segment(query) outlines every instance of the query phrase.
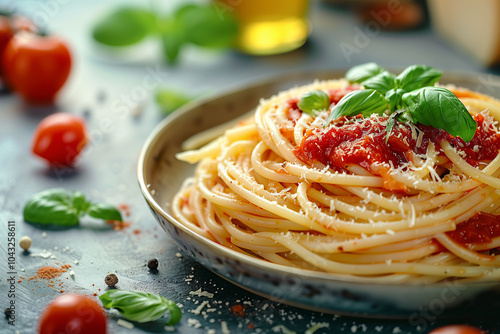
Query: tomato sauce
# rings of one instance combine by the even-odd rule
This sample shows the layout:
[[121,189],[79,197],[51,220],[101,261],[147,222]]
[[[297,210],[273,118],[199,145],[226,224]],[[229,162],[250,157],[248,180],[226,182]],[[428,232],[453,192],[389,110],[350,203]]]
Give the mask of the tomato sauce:
[[[466,144],[461,138],[451,136],[444,130],[418,124],[413,127],[397,122],[387,138],[387,118],[374,115],[368,118],[358,117],[340,117],[328,128],[316,128],[308,130],[301,144],[294,148],[295,155],[300,159],[306,162],[318,161],[339,172],[346,171],[347,164],[358,164],[376,175],[381,175],[381,170],[386,172],[388,168],[399,167],[408,162],[414,162],[415,156],[426,153],[429,142],[434,142],[438,154],[444,154],[439,147],[439,143],[448,139],[457,150],[465,153],[464,157],[472,166],[477,166],[480,160],[493,160],[500,149],[500,133],[491,126],[488,126],[491,122],[485,120],[484,115],[479,114],[474,117],[478,124],[474,138]],[[421,140],[417,139],[421,131]]]
[[447,232],[448,235],[456,242],[463,245],[472,244],[485,244],[491,242],[493,238],[500,237],[500,216],[482,212],[480,212],[468,220],[457,225],[456,231]]

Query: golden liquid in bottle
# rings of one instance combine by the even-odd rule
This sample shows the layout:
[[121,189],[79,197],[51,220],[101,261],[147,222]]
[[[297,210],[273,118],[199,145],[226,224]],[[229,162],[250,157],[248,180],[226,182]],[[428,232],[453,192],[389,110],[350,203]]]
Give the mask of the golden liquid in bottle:
[[237,47],[243,52],[256,55],[266,55],[282,53],[296,49],[304,44],[309,33],[309,25],[306,18],[308,7],[308,0],[220,0],[219,2],[228,10],[234,13],[240,22],[240,31],[237,43]]

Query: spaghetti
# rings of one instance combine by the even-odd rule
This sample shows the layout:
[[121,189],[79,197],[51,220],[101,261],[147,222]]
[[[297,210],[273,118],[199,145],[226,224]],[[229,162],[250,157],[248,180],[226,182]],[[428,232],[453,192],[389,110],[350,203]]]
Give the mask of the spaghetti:
[[500,137],[493,116],[500,115],[500,103],[489,97],[463,89],[448,87],[465,105],[478,124],[474,138],[468,143],[441,130],[428,126],[397,123],[387,136],[387,116],[341,117],[325,127],[328,111],[324,111],[315,116],[301,112],[296,105],[301,95],[312,90],[321,90],[329,94],[331,103],[336,104],[346,93],[363,87],[351,85],[343,79],[319,82],[286,91],[261,102],[254,115],[228,130],[221,136],[199,149],[177,154],[180,160],[198,164],[194,177],[187,179],[173,201],[172,210],[178,221],[202,236],[238,252],[280,265],[330,273],[334,276],[364,281],[403,283],[427,283],[459,278],[465,280],[498,280],[500,276],[500,257],[496,255],[500,242],[500,161]]

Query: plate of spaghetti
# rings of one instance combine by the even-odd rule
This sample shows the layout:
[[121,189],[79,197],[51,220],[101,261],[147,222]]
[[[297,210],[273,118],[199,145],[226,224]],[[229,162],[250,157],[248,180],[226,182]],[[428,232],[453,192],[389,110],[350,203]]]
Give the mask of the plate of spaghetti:
[[447,75],[429,66],[413,65],[396,75],[373,63],[354,67],[346,72],[331,71],[285,75],[189,104],[165,119],[149,137],[139,158],[138,175],[142,192],[157,220],[179,247],[213,272],[249,291],[291,305],[322,312],[375,317],[406,317],[415,322],[427,312],[440,316],[481,313],[481,306],[496,307],[500,288],[500,134],[497,121],[500,117],[500,101],[481,92],[494,92],[500,85],[496,79],[483,86],[478,79],[460,75]]

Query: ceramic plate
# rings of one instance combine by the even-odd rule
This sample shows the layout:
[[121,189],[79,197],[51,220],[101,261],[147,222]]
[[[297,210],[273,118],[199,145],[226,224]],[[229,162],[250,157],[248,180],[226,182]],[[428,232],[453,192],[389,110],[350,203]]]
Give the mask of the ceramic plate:
[[[208,99],[200,100],[185,106],[168,117],[155,129],[146,142],[139,158],[138,175],[141,190],[155,217],[162,227],[183,250],[210,270],[242,288],[279,302],[315,311],[356,316],[392,318],[405,317],[422,317],[430,312],[434,316],[457,316],[484,313],[483,305],[489,310],[499,305],[500,283],[485,283],[463,284],[458,281],[426,285],[396,285],[356,282],[329,274],[287,267],[266,262],[235,252],[192,232],[173,218],[169,204],[185,178],[193,174],[195,166],[176,160],[175,154],[181,151],[181,144],[193,135],[233,119],[253,109],[261,98],[267,98],[278,92],[319,79],[331,79],[343,77],[345,72],[321,71],[286,75],[236,89]],[[500,80],[496,77],[484,74],[477,77],[458,75],[443,76],[441,83],[450,83],[498,97],[500,96]]]

